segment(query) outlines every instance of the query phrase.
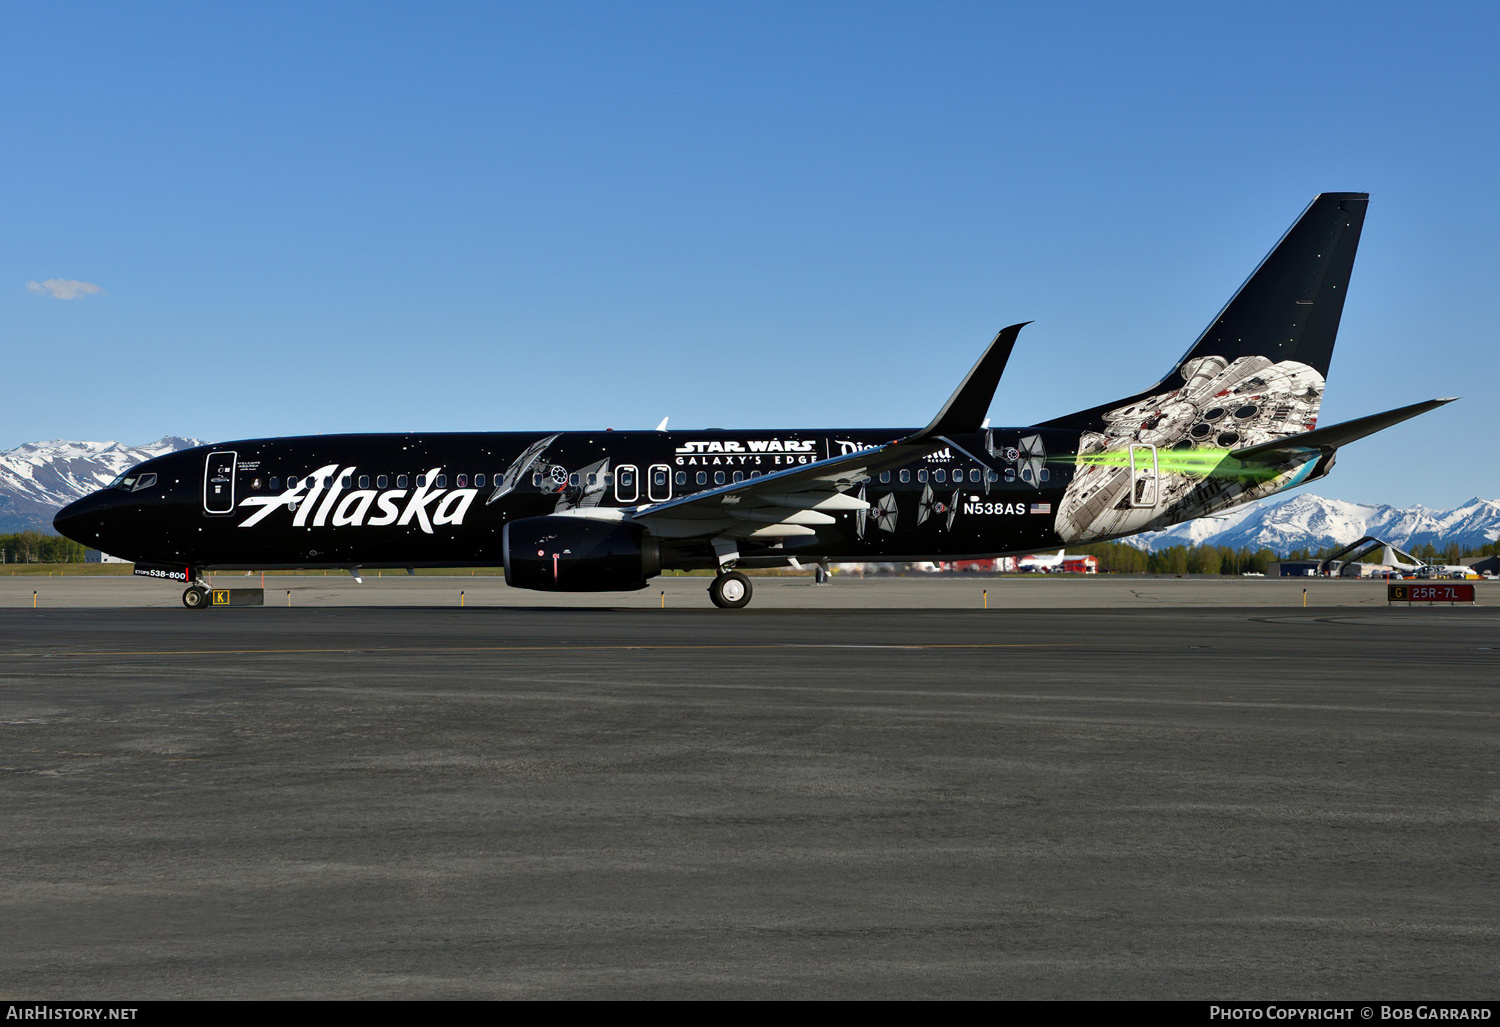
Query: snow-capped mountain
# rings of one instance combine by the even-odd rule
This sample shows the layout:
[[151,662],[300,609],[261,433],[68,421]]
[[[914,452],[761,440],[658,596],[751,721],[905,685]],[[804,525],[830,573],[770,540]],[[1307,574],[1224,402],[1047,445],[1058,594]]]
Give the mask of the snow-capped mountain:
[[1500,501],[1474,498],[1451,510],[1432,510],[1424,507],[1400,508],[1384,505],[1364,505],[1304,494],[1283,502],[1254,504],[1156,532],[1144,533],[1128,541],[1147,550],[1156,551],[1172,546],[1208,544],[1255,550],[1264,547],[1283,555],[1293,549],[1347,545],[1366,535],[1374,535],[1407,550],[1428,543],[1440,549],[1455,541],[1463,546],[1480,546],[1500,537]]
[[131,447],[112,442],[75,442],[58,440],[25,444],[0,454],[0,532],[17,532],[29,529],[50,533],[53,514],[63,506],[107,484],[128,468],[154,457],[204,444],[198,440],[170,436],[144,446]]

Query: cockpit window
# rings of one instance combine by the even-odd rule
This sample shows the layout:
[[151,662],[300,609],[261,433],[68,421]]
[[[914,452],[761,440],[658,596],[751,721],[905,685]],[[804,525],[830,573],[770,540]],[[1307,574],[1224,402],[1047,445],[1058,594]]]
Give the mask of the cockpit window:
[[109,486],[131,492],[147,489],[155,485],[158,477],[156,473],[137,474],[133,472],[125,472],[112,481]]

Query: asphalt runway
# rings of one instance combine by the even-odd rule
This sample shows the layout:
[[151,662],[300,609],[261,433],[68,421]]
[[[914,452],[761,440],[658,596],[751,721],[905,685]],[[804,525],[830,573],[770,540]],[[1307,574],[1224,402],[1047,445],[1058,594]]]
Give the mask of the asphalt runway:
[[861,588],[765,588],[748,611],[713,611],[692,580],[654,607],[546,603],[449,605],[450,578],[408,587],[444,597],[442,605],[400,605],[373,591],[317,596],[304,584],[290,606],[186,612],[166,585],[117,579],[77,579],[32,610],[16,577],[0,593],[0,995],[7,999],[317,998],[875,998],[1496,999],[1500,941],[1496,830],[1500,812],[1500,606],[1393,609],[1354,592],[1256,591],[1163,580],[1085,592],[1097,605],[1048,608],[1061,586],[1035,586],[1033,607],[930,602],[940,586],[888,581],[883,609]]
[[[828,586],[814,586],[810,575],[786,577],[755,576],[751,610],[944,609],[1044,609],[1257,606],[1284,608],[1344,606],[1386,607],[1386,583],[1373,580],[1288,578],[1042,575],[998,576],[961,574],[863,577],[839,573]],[[321,575],[216,575],[211,583],[218,588],[262,587],[266,605],[301,607],[447,607],[470,606],[570,608],[597,610],[712,609],[707,597],[708,577],[659,577],[642,591],[606,593],[547,593],[508,588],[499,575],[453,577],[367,572],[361,584],[342,571]],[[48,577],[0,575],[0,608],[181,608],[182,585],[131,577]],[[1500,605],[1500,581],[1473,581],[1480,604]]]

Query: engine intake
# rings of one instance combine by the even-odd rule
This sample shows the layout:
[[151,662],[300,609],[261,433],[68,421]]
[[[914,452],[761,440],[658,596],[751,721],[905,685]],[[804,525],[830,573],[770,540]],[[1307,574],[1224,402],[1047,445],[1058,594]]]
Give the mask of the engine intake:
[[547,591],[623,591],[645,589],[649,578],[661,573],[658,543],[644,530],[636,526],[571,517],[549,516],[516,520],[506,524],[503,533],[503,555],[506,583],[513,587]]

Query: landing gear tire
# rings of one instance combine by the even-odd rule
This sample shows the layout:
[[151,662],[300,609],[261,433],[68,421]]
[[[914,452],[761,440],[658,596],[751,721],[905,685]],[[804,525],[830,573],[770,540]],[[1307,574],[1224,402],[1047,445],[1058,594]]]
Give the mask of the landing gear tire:
[[210,604],[210,598],[208,590],[200,586],[195,585],[187,588],[184,592],[182,598],[183,605],[189,609],[206,609]]
[[737,609],[745,607],[750,601],[753,591],[750,580],[744,575],[738,572],[726,572],[717,576],[708,589],[710,598],[714,605],[722,609]]

